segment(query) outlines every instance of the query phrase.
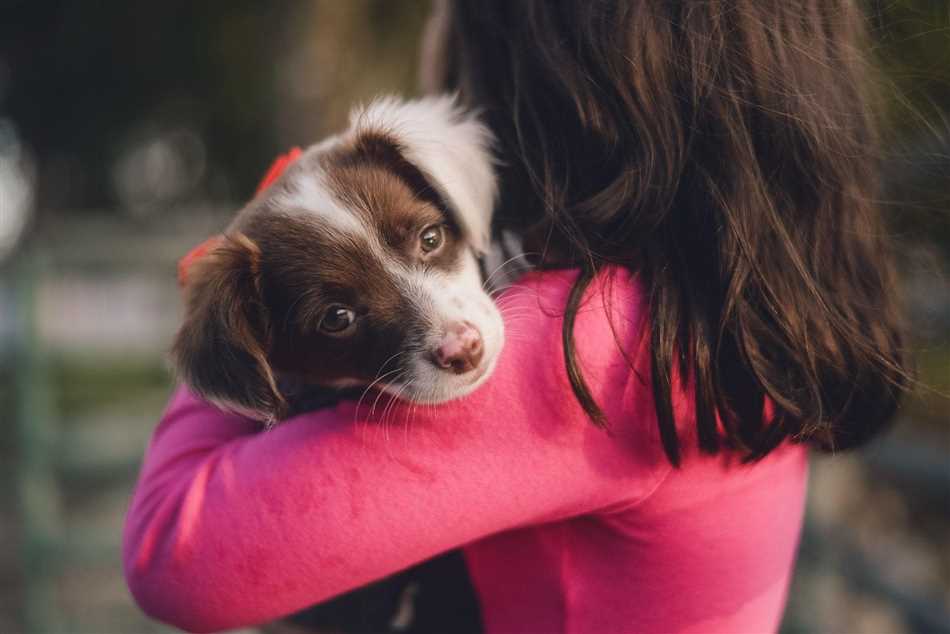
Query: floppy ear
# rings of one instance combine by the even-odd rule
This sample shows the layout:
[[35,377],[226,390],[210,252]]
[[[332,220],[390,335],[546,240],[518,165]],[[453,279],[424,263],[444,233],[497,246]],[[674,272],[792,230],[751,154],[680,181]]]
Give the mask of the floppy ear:
[[438,96],[408,102],[392,97],[379,98],[365,107],[355,109],[350,116],[351,131],[356,135],[382,133],[397,141],[400,154],[423,174],[428,182],[447,203],[469,242],[480,254],[488,251],[491,239],[491,223],[497,191],[492,146],[494,139],[490,131],[477,117],[458,106],[454,96]]
[[271,423],[285,416],[287,411],[286,402],[279,390],[266,353],[270,336],[267,311],[261,300],[259,272],[260,251],[254,243],[242,234],[227,237],[190,267],[186,289],[186,316],[173,345],[171,356],[179,376],[195,393],[223,408]]

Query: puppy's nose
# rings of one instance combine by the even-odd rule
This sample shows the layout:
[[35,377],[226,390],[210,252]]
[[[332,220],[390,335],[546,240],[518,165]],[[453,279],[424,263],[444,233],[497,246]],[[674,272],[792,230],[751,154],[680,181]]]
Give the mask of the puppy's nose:
[[483,351],[482,337],[478,329],[472,324],[468,322],[455,322],[447,326],[441,342],[433,353],[434,361],[439,367],[457,374],[462,374],[470,371],[477,367],[482,359]]

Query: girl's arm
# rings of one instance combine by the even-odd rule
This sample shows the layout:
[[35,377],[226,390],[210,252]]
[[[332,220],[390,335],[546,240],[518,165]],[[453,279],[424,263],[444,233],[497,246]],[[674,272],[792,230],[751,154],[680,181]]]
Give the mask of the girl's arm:
[[[257,424],[217,410],[179,389],[152,439],[127,519],[123,552],[127,579],[135,599],[150,615],[188,630],[211,631],[270,620],[324,600],[442,552],[499,531],[637,502],[652,491],[667,469],[656,439],[649,393],[620,357],[600,304],[578,316],[579,342],[587,378],[616,425],[609,436],[589,423],[569,388],[560,352],[560,318],[544,305],[562,306],[570,279],[559,273],[551,279],[509,295],[508,343],[493,377],[474,394],[441,407],[393,403],[384,394],[375,407],[350,403],[297,417],[263,433]],[[632,342],[634,320],[621,318],[619,337]]]

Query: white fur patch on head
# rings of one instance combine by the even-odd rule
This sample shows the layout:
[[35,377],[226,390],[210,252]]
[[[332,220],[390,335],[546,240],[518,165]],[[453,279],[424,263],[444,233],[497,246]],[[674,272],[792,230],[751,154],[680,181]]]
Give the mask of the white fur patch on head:
[[492,152],[493,136],[486,126],[459,106],[454,96],[439,96],[407,101],[392,97],[378,98],[366,106],[354,109],[350,115],[350,135],[376,131],[387,133],[397,139],[404,157],[426,175],[456,213],[458,221],[472,247],[481,253],[487,252],[490,244],[491,222],[497,191]]
[[363,235],[371,232],[354,212],[346,207],[334,196],[324,182],[323,174],[313,170],[301,173],[289,181],[287,190],[277,195],[273,202],[290,215],[307,215],[316,217],[325,222],[336,230],[356,235]]

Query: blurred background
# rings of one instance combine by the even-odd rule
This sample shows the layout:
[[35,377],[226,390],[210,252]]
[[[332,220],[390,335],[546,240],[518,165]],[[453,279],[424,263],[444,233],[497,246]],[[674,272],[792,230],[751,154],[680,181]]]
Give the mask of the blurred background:
[[[141,454],[172,387],[165,354],[181,312],[174,264],[189,248],[221,229],[251,192],[274,156],[291,146],[308,144],[341,126],[351,104],[386,91],[414,94],[418,40],[429,6],[428,0],[161,1],[0,0],[0,411],[7,431],[0,440],[0,632],[168,632],[140,615],[124,587],[119,559],[121,525]],[[813,460],[808,520],[783,632],[950,632],[950,400],[950,332],[950,4],[944,0],[864,0],[874,32],[874,51],[887,99],[885,194],[881,203],[896,237],[921,381],[891,434],[862,453]]]

